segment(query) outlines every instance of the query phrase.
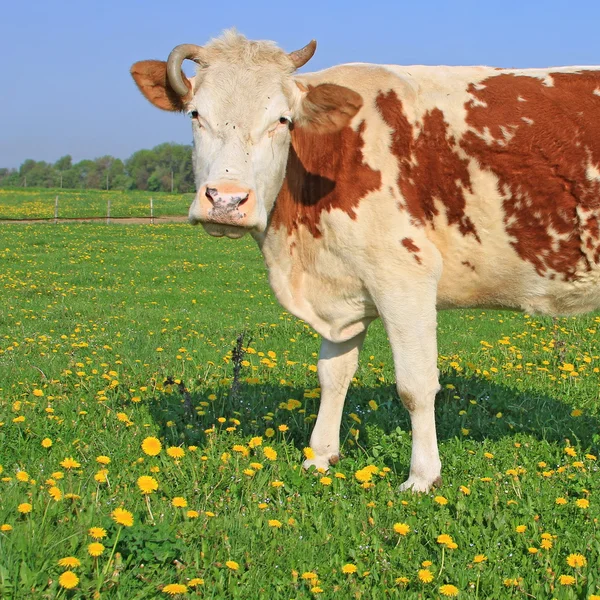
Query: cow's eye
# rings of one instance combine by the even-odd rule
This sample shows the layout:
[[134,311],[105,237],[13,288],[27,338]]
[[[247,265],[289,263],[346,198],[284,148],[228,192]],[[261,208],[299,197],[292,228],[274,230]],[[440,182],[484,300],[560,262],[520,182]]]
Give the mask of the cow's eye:
[[189,113],[191,118],[194,119],[198,118],[199,114],[197,110],[193,110]]
[[292,121],[291,117],[285,116],[281,116],[279,119],[279,123],[283,125],[287,124],[290,125],[291,125]]

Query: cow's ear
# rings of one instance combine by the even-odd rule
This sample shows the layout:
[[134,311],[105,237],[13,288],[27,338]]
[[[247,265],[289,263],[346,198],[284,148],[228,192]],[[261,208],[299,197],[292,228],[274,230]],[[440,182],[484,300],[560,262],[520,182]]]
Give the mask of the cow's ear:
[[296,83],[303,94],[299,122],[302,127],[310,129],[318,133],[333,133],[347,126],[363,105],[363,100],[360,94],[346,87],[328,83],[307,87],[300,83]]
[[188,88],[188,94],[182,97],[174,91],[169,82],[167,76],[167,62],[155,60],[147,60],[135,63],[131,68],[130,72],[136,84],[143,95],[155,106],[163,110],[172,111],[184,111],[186,104],[192,99],[193,79],[188,78],[182,73],[182,79]]

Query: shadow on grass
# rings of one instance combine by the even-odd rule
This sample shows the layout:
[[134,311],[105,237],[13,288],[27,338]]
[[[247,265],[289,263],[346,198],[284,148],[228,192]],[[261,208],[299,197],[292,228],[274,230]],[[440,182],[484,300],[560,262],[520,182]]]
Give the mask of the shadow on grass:
[[[551,443],[564,443],[566,439],[596,453],[600,444],[600,421],[594,415],[571,416],[573,408],[547,395],[521,391],[481,378],[460,376],[455,373],[442,375],[442,389],[436,398],[436,421],[439,442],[456,439],[479,442],[510,437],[528,436]],[[286,425],[285,438],[300,449],[308,445],[320,398],[305,397],[305,388],[277,385],[242,385],[236,398],[232,398],[231,387],[216,387],[199,393],[187,391],[183,385],[169,385],[170,393],[162,392],[152,400],[150,411],[161,433],[170,444],[202,445],[205,440],[205,431],[214,425],[223,430],[231,426],[234,438],[265,435],[267,428],[277,429],[279,425]],[[344,455],[349,456],[359,452],[393,461],[406,461],[405,452],[397,453],[390,446],[399,445],[410,449],[410,420],[399,400],[393,384],[377,386],[351,385],[346,401],[341,433]],[[290,399],[300,400],[301,406],[291,410],[285,407]],[[353,429],[360,429],[360,436],[357,441]],[[369,404],[373,399],[377,404],[376,410]],[[219,416],[226,420],[219,424]]]

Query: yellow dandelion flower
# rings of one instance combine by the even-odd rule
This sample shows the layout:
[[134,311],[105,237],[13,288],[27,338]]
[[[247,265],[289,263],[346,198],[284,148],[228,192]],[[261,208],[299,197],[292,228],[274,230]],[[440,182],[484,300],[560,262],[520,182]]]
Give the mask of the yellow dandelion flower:
[[30,477],[28,473],[25,471],[18,471],[16,474],[16,479],[21,482],[25,482],[29,481]]
[[154,437],[146,437],[142,442],[141,447],[143,452],[147,455],[151,456],[155,456],[159,454],[162,448],[162,444],[158,438]]
[[187,593],[188,589],[187,585],[181,584],[168,584],[163,587],[162,591],[170,595],[175,595]]
[[227,560],[225,564],[229,569],[235,571],[239,570],[239,564],[236,562],[231,560]]
[[204,585],[205,582],[203,578],[193,578],[188,582],[188,586],[191,587],[196,587],[202,585]]
[[12,531],[13,527],[9,524],[5,524],[7,523],[0,525],[0,531],[3,532],[8,532]]
[[303,454],[306,459],[311,460],[315,458],[315,454],[312,448],[308,447],[305,447],[303,450]]
[[174,497],[171,502],[172,506],[180,508],[184,508],[187,507],[187,501],[185,498],[181,497]]
[[272,519],[268,521],[268,525],[271,527],[276,528],[280,528],[282,527],[282,523],[278,520],[276,519]]
[[189,510],[186,512],[186,516],[189,518],[194,519],[199,517],[199,512],[195,510]]
[[71,556],[67,556],[69,557],[65,557],[58,560],[58,565],[62,567],[69,568],[75,568],[80,566],[81,564],[80,560],[78,558]]
[[48,489],[48,491],[49,495],[57,502],[61,500],[63,498],[63,494],[61,490],[57,487],[53,486]]
[[118,524],[122,526],[128,527],[132,526],[134,522],[134,518],[132,513],[125,509],[118,507],[111,512],[111,518]]
[[370,408],[374,411],[377,411],[379,407],[378,406],[377,402],[374,400],[370,400],[368,404]]
[[46,448],[50,448],[51,447],[53,443],[51,439],[47,437],[41,441],[41,443],[42,447]]
[[458,596],[459,592],[458,588],[455,586],[451,584],[445,584],[440,587],[439,590],[442,595],[449,597],[453,597]]
[[568,565],[575,568],[585,567],[587,565],[587,561],[586,557],[581,554],[575,554],[577,553],[568,555],[566,560]]
[[289,430],[289,427],[287,425],[283,424],[278,426],[278,430],[281,432],[285,432]]
[[432,561],[428,560],[426,560],[421,563],[421,565],[422,567],[427,568],[433,565]]
[[77,461],[71,457],[68,457],[61,461],[60,465],[64,468],[69,470],[74,468],[78,468],[82,465]]
[[443,545],[447,545],[453,543],[453,539],[450,535],[446,534],[440,534],[437,538],[436,542]]
[[318,586],[313,586],[310,591],[315,594],[318,594],[323,592],[324,591],[323,588],[322,588]]
[[271,461],[275,461],[277,458],[277,452],[271,447],[267,446],[263,448],[264,457]]
[[410,581],[410,579],[408,577],[404,576],[400,576],[395,579],[396,586],[397,585],[407,585]]
[[558,497],[557,499],[556,497],[555,504],[558,505],[566,505],[568,502],[566,498],[562,497]]
[[277,480],[273,481],[272,481],[270,485],[275,488],[279,488],[284,486],[284,482]]
[[342,566],[342,573],[347,574],[353,574],[357,572],[357,566],[353,564],[349,563]]
[[534,554],[538,553],[538,548],[534,547],[530,547],[529,546],[528,551],[530,554]]
[[265,431],[265,436],[268,438],[270,438],[274,436],[275,434],[275,432],[273,428],[267,428]]
[[96,540],[105,538],[107,535],[107,533],[105,529],[101,527],[92,527],[88,529],[88,535],[94,539],[96,539]]
[[18,505],[17,510],[22,514],[27,514],[31,512],[32,510],[32,505],[29,503],[22,503]]
[[251,438],[248,444],[249,448],[254,448],[262,445],[262,441],[263,441],[262,437],[258,436],[256,437]]
[[465,495],[469,495],[471,494],[471,490],[467,486],[461,485],[459,488],[460,491]]
[[103,465],[107,465],[110,464],[111,460],[108,456],[102,455],[100,455],[96,457],[96,462]]
[[88,543],[87,550],[89,555],[93,557],[97,557],[101,555],[104,551],[105,547],[102,543],[98,542],[93,542],[89,544]]
[[542,539],[540,545],[542,549],[549,550],[553,547],[553,543],[551,540],[547,539]]
[[575,501],[576,506],[582,509],[586,509],[589,508],[590,504],[589,500],[582,498]]
[[317,574],[313,572],[304,572],[301,576],[302,579],[310,581],[315,580],[318,578]]
[[79,578],[74,572],[70,571],[65,571],[60,575],[59,580],[59,585],[66,589],[72,589],[76,587],[79,582]]
[[393,526],[394,531],[400,535],[405,536],[410,532],[410,527],[408,524],[404,523],[395,523]]
[[183,458],[185,456],[185,452],[182,447],[173,446],[168,448],[167,447],[166,454],[172,458],[179,459]]
[[567,454],[569,456],[573,457],[577,456],[577,452],[576,451],[573,447],[567,446],[566,448],[565,446],[564,453]]
[[432,573],[429,569],[420,569],[418,572],[418,577],[421,582],[425,583],[429,583],[433,581],[434,577]]
[[435,502],[441,505],[444,505],[448,504],[448,500],[444,497],[439,495],[434,497],[434,502]]
[[42,397],[44,396],[44,392],[42,390],[38,389],[34,389],[32,393],[33,393],[34,396],[38,397]]
[[576,580],[574,576],[568,575],[561,575],[559,578],[559,582],[561,585],[568,586],[575,584]]
[[474,563],[482,563],[486,561],[487,561],[487,556],[483,554],[479,554],[475,556],[473,560]]
[[515,531],[518,533],[523,533],[527,530],[527,526],[525,525],[519,525],[515,527]]
[[94,476],[95,481],[99,483],[106,483],[108,474],[108,470],[106,469],[101,469],[101,470],[97,472]]
[[326,486],[330,486],[332,482],[332,479],[329,477],[321,477],[319,481],[322,485]]
[[157,480],[150,476],[140,476],[137,480],[138,487],[142,493],[147,495],[152,493],[157,490],[159,486]]

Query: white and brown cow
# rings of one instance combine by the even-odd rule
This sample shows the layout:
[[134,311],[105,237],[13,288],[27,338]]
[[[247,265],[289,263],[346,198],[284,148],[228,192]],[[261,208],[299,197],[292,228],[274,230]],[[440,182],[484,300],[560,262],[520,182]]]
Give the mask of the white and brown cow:
[[[600,307],[600,68],[580,67],[516,70],[481,67],[442,67],[348,64],[309,74],[293,74],[314,54],[315,42],[288,55],[269,42],[251,42],[234,32],[203,46],[185,45],[175,48],[167,61],[142,61],[132,66],[132,75],[145,98],[161,109],[188,112],[192,122],[197,193],[188,217],[216,236],[239,237],[248,232],[255,238],[265,258],[273,291],[286,309],[311,325],[323,337],[318,367],[322,401],[310,444],[316,456],[304,464],[324,468],[338,460],[340,425],[345,395],[357,367],[359,351],[371,320],[382,317],[393,350],[398,392],[411,417],[413,440],[410,474],[402,489],[427,490],[441,479],[434,413],[434,398],[439,388],[436,361],[436,309],[479,306],[511,308],[552,315],[584,312]],[[197,76],[187,79],[180,70],[184,58],[198,62]]]

